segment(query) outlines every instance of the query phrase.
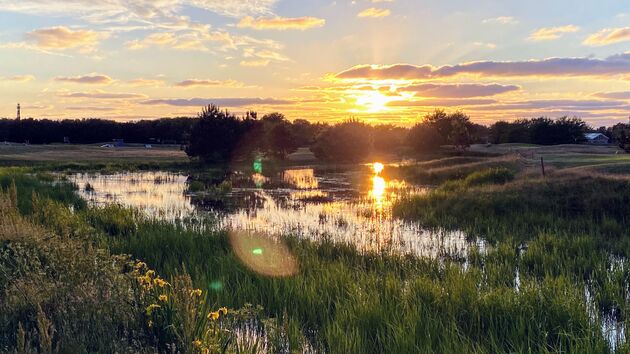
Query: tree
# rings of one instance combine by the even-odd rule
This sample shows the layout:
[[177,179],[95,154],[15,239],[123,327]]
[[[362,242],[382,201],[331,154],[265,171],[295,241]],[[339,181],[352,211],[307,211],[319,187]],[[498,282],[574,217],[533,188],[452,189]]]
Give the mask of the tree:
[[261,121],[262,125],[262,135],[263,133],[262,141],[259,142],[262,150],[268,154],[277,158],[284,159],[290,154],[296,151],[299,145],[291,127],[291,123],[280,113],[271,113],[263,117]]
[[302,147],[306,146],[310,146],[314,143],[317,136],[324,130],[328,128],[328,124],[318,123],[313,124],[306,120],[302,119],[297,119],[292,122],[291,128],[298,144],[298,145]]
[[248,139],[243,139],[248,131],[252,129],[256,123],[255,115],[249,114],[240,119],[227,111],[222,111],[218,106],[210,105],[202,110],[191,132],[189,143],[186,150],[187,154],[191,157],[197,157],[206,162],[223,162],[240,158],[252,152],[253,146],[250,145]]
[[315,144],[310,148],[318,159],[329,161],[349,163],[350,162],[358,162],[365,159],[370,155],[373,146],[372,135],[372,128],[368,125],[355,120],[351,120],[330,127],[321,133],[317,138]]
[[437,144],[437,136],[439,136],[439,145],[447,144],[452,145],[457,149],[461,151],[467,149],[470,145],[472,140],[471,135],[472,124],[468,116],[461,112],[457,112],[449,114],[442,110],[437,110],[426,116],[423,123],[431,127],[438,134],[432,138],[431,144]]
[[630,124],[618,123],[612,127],[611,132],[612,138],[614,142],[618,144],[618,146],[627,151],[630,151]]
[[448,133],[447,139],[448,143],[452,145],[459,151],[464,151],[470,147],[471,140],[470,129],[471,122],[468,116],[460,112],[457,112],[452,114],[448,117],[450,125],[450,129]]
[[422,153],[433,152],[439,148],[443,140],[435,126],[426,122],[422,122],[417,124],[410,129],[406,141],[413,151],[417,153]]

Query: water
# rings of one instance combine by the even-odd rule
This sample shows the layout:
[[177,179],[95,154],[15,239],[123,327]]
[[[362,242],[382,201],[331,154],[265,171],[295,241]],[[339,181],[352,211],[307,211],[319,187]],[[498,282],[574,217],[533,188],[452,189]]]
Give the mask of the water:
[[[189,176],[181,173],[161,172],[127,172],[107,175],[78,173],[69,178],[79,186],[81,195],[90,202],[97,205],[116,203],[137,208],[150,217],[176,222],[185,222],[192,227],[209,226],[234,230],[266,233],[275,236],[292,235],[317,241],[324,239],[351,244],[361,251],[388,252],[433,257],[446,256],[464,258],[470,245],[464,233],[425,229],[414,223],[392,217],[392,205],[398,198],[427,192],[427,188],[415,186],[399,180],[387,179],[374,173],[369,165],[358,168],[332,172],[324,168],[294,168],[281,171],[271,176],[256,174],[235,173],[230,179],[233,186],[230,191],[218,197],[217,192],[195,193],[188,192]],[[215,222],[206,223],[209,217]]]
[[[271,236],[292,235],[318,241],[325,239],[354,245],[360,251],[391,252],[438,258],[443,257],[464,259],[463,266],[467,266],[466,257],[469,247],[474,244],[483,254],[488,246],[483,239],[469,241],[463,232],[452,232],[425,229],[415,223],[397,219],[392,216],[392,205],[398,198],[426,193],[429,189],[376,175],[367,165],[357,169],[339,171],[306,167],[287,169],[270,176],[238,172],[229,179],[234,187],[220,193],[216,191],[193,193],[189,191],[190,177],[186,174],[166,172],[127,172],[107,175],[95,174],[73,174],[69,178],[79,186],[81,195],[91,203],[97,205],[116,203],[136,208],[149,217],[180,223],[197,228],[226,229],[266,234]],[[603,313],[597,308],[588,283],[583,289],[589,317],[600,326],[602,334],[613,350],[626,341],[625,323],[613,312]],[[520,291],[521,276],[518,266],[515,270],[515,291]],[[610,262],[611,272],[625,263],[621,260],[613,257]],[[519,246],[519,258],[527,250],[526,243]],[[250,329],[244,328],[240,336],[251,337]]]

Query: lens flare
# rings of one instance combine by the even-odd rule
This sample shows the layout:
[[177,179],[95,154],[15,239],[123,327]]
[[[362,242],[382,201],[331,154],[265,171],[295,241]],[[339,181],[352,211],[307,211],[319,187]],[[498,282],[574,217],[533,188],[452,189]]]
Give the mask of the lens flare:
[[262,275],[272,277],[287,277],[296,274],[299,268],[296,259],[285,244],[266,235],[259,233],[252,233],[241,231],[229,231],[229,240],[234,252],[241,262],[250,269],[255,272]]
[[379,162],[375,162],[372,167],[375,174],[379,174],[384,170],[384,166],[383,164]]

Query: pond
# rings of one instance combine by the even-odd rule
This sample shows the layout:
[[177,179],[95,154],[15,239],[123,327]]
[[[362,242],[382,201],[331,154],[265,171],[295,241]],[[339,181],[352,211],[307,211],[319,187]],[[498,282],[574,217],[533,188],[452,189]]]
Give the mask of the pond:
[[[488,246],[483,239],[470,240],[463,232],[427,229],[415,223],[395,218],[392,214],[392,206],[397,199],[427,193],[430,187],[413,185],[402,180],[390,179],[382,175],[371,164],[350,168],[339,168],[331,166],[286,168],[267,175],[253,172],[234,171],[211,182],[200,189],[192,187],[200,182],[193,175],[163,171],[141,172],[125,172],[113,174],[72,174],[68,178],[78,185],[80,194],[93,205],[102,205],[114,203],[136,208],[147,216],[201,230],[227,229],[232,231],[261,234],[278,237],[291,235],[316,241],[328,240],[351,245],[363,252],[388,252],[435,258],[455,258],[465,261],[461,264],[467,268],[466,260],[470,246],[475,246],[484,254]],[[590,318],[597,323],[611,348],[615,349],[626,340],[625,324],[614,313],[598,311],[589,287],[585,287],[585,300]],[[520,275],[517,267],[515,274],[515,292],[520,290]],[[526,248],[519,247],[519,257]]]
[[[387,179],[374,171],[373,164],[351,168],[317,167],[301,167],[284,169],[267,176],[257,173],[234,172],[224,181],[217,181],[208,191],[192,192],[193,177],[186,174],[161,171],[155,172],[127,172],[107,175],[78,173],[70,175],[69,179],[78,185],[82,196],[93,204],[117,203],[139,209],[149,217],[183,223],[189,227],[206,228],[222,228],[240,231],[260,232],[276,236],[292,235],[317,241],[325,239],[353,245],[361,251],[388,252],[434,257],[445,256],[464,258],[471,244],[462,232],[451,232],[422,228],[417,224],[392,217],[392,203],[399,198],[428,192],[427,187],[415,186],[400,180]],[[479,246],[484,247],[483,242],[476,242]]]

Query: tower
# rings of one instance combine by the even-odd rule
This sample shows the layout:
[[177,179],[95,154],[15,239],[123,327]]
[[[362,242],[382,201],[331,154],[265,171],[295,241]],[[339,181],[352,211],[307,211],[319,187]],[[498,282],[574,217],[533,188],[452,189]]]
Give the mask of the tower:
[[17,111],[16,120],[20,120],[21,118],[21,108],[19,102],[17,105]]

